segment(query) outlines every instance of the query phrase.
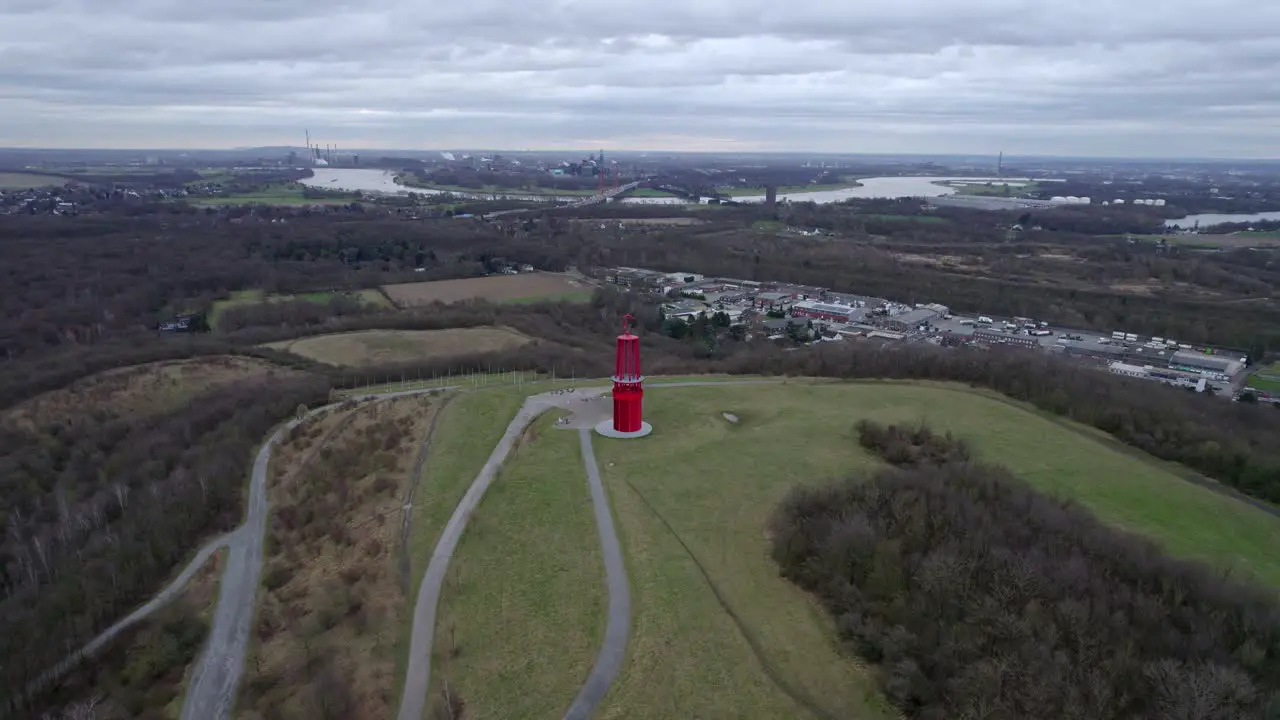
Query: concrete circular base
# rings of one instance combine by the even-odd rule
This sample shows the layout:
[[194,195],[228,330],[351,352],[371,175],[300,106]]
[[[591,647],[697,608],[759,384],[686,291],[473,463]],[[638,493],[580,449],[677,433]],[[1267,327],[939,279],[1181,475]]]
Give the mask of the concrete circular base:
[[626,439],[643,437],[650,434],[654,428],[647,422],[642,422],[640,430],[633,432],[622,432],[616,431],[613,427],[613,419],[608,419],[598,423],[595,427],[595,431],[601,435],[606,437],[620,439]]

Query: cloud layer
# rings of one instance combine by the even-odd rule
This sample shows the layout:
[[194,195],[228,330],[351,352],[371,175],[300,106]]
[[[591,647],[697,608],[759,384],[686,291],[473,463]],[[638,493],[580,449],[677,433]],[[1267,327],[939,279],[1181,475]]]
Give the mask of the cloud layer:
[[5,0],[0,3],[0,144],[51,147],[218,147],[299,143],[305,127],[322,141],[350,148],[585,148],[709,150],[779,150],[1271,157],[1279,155],[1280,4],[1243,0],[1171,0],[1158,4],[1094,0],[857,0],[471,0],[435,3],[418,0],[113,0]]

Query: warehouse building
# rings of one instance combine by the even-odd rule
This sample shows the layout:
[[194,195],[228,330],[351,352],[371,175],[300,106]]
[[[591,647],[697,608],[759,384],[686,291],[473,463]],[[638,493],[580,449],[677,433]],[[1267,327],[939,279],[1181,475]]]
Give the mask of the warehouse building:
[[792,316],[821,320],[836,323],[847,323],[860,321],[866,312],[851,306],[811,301],[802,301],[795,304],[792,308]]
[[1114,374],[1144,379],[1149,375],[1144,367],[1120,362],[1112,362],[1109,366],[1109,371]]
[[763,292],[756,295],[753,306],[766,310],[784,310],[790,307],[793,302],[794,298],[791,293],[781,292]]
[[1119,362],[1111,362],[1108,367],[1109,371],[1114,374],[1160,382],[1174,386],[1190,388],[1203,393],[1207,385],[1206,378],[1194,373],[1165,368],[1154,367],[1149,365],[1143,366]]
[[883,299],[846,293],[826,292],[819,295],[820,299],[825,302],[846,305],[857,308],[870,307],[877,307],[883,305],[885,301]]
[[940,314],[929,308],[918,308],[887,319],[885,324],[888,329],[899,332],[910,332],[923,325],[939,318]]
[[1216,377],[1226,378],[1240,371],[1243,365],[1239,361],[1230,359],[1226,357],[1186,351],[1179,351],[1174,353],[1169,362],[1171,368],[1204,374]]
[[1086,339],[1081,341],[1061,342],[1057,346],[1062,348],[1062,352],[1069,357],[1104,362],[1124,362],[1132,365],[1136,361],[1146,364],[1145,359],[1133,357],[1131,351],[1123,345],[1100,343],[1096,341]]

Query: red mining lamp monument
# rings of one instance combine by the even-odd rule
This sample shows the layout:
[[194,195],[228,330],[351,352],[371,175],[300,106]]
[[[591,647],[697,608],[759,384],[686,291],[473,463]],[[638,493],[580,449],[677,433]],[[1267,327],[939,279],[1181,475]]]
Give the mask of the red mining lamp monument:
[[652,431],[650,424],[643,421],[643,376],[641,372],[639,338],[629,330],[635,318],[629,314],[624,317],[622,334],[617,337],[614,373],[612,379],[613,418],[602,422],[595,428],[603,435],[618,438],[642,437]]

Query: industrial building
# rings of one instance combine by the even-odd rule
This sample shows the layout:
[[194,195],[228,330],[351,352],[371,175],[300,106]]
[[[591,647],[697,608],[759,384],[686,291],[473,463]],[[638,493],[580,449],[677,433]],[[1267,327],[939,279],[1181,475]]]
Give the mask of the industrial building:
[[887,319],[884,324],[888,329],[899,332],[910,332],[922,325],[937,319],[943,315],[935,310],[929,308],[921,307]]
[[795,297],[790,293],[773,291],[775,292],[762,292],[755,296],[754,306],[766,310],[784,310],[790,307]]
[[1039,343],[1035,337],[1011,333],[1005,333],[999,329],[977,329],[972,335],[972,339],[977,342],[995,345],[1011,345],[1032,348],[1037,347]]
[[1217,377],[1226,378],[1242,370],[1243,364],[1239,361],[1220,356],[1180,350],[1174,353],[1169,362],[1169,367],[1176,369],[1199,373]]
[[845,305],[808,301],[802,301],[795,304],[792,308],[792,315],[794,316],[827,321],[837,323],[847,323],[860,321],[865,314],[864,310]]
[[1121,375],[1138,378],[1147,378],[1147,372],[1145,367],[1123,363],[1118,361],[1110,363],[1109,367],[1109,371],[1113,374]]
[[885,303],[884,299],[845,293],[829,292],[818,295],[825,302],[851,306],[856,308],[871,307],[878,307]]
[[1150,366],[1141,366],[1119,362],[1111,362],[1108,367],[1109,371],[1114,374],[1148,380],[1156,381],[1180,387],[1186,387],[1194,389],[1198,392],[1204,392],[1207,386],[1207,379],[1197,373]]

